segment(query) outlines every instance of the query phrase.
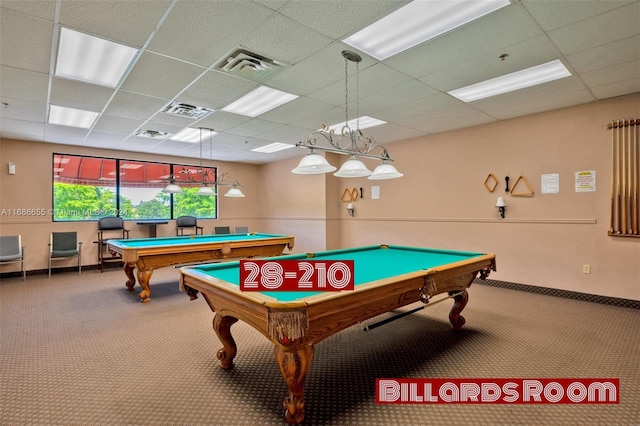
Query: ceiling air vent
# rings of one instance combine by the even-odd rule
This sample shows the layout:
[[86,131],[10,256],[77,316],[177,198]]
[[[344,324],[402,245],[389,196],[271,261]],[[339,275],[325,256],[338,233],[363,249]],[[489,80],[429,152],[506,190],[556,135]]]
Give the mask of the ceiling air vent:
[[135,132],[136,137],[137,136],[149,138],[154,139],[164,139],[168,136],[167,132],[158,131],[145,129],[141,129]]
[[215,110],[212,109],[191,105],[174,101],[162,110],[162,112],[173,115],[195,119],[199,119],[209,114]]
[[223,72],[241,77],[253,81],[264,81],[282,70],[286,64],[263,56],[245,49],[237,49],[231,53],[228,57],[217,64],[215,68]]

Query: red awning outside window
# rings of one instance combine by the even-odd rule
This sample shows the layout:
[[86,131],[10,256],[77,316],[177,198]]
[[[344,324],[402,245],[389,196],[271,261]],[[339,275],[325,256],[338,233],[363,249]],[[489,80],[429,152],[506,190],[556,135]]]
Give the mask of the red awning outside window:
[[[54,154],[53,165],[54,182],[112,187],[116,187],[116,160],[66,155]],[[170,168],[169,164],[143,162],[139,161],[119,160],[120,187],[155,187],[160,188],[164,187],[169,183],[170,173]],[[181,186],[187,187],[194,186],[200,186],[199,182],[192,183],[182,174],[183,166],[173,166],[176,171],[175,178]],[[192,176],[198,176],[199,167],[185,165],[184,169],[188,170]],[[205,168],[213,171],[215,168]],[[211,176],[215,176],[212,172]]]

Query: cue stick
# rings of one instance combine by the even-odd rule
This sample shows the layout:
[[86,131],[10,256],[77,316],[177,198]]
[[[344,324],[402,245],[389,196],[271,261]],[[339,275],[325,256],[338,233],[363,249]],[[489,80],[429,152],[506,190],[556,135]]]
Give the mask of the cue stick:
[[622,205],[621,232],[623,234],[627,234],[628,228],[628,222],[627,218],[628,214],[628,197],[627,190],[628,164],[627,166],[628,158],[628,149],[630,145],[629,137],[631,136],[629,131],[627,136],[626,131],[631,128],[625,125],[622,129],[623,136],[622,138],[623,144],[622,153],[621,184]]
[[632,230],[634,235],[638,235],[640,232],[640,225],[638,217],[640,205],[640,200],[638,200],[638,148],[640,148],[638,142],[638,126],[640,123],[636,122],[633,128],[633,133],[631,147],[632,147],[631,152],[632,162],[631,173],[633,173],[633,182],[632,186],[633,198],[633,209],[632,213],[633,217]]
[[[402,313],[375,323],[368,326],[363,326],[363,331],[367,332],[368,331],[396,320],[421,310],[427,306],[423,305],[408,311]],[[463,291],[461,291],[431,303],[429,306],[432,306],[436,304],[457,296],[463,293]]]
[[611,126],[612,134],[612,158],[611,181],[611,205],[610,228],[610,233],[613,234],[615,230],[615,192],[616,163],[616,159],[617,129],[615,126],[615,122],[612,122],[612,128]]
[[[621,214],[620,209],[621,205],[620,194],[620,187],[621,171],[620,158],[621,154],[620,152],[621,148],[620,131],[621,127],[619,126],[616,130],[617,137],[616,152],[616,216],[616,222],[615,229],[616,233],[620,234],[620,225]],[[620,125],[620,122],[617,123]]]

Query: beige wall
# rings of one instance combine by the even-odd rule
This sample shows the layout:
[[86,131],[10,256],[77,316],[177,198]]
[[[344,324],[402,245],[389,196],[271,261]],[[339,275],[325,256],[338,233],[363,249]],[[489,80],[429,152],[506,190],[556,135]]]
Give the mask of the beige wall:
[[[496,253],[498,270],[490,276],[494,279],[608,296],[640,300],[640,238],[617,238],[608,236],[611,159],[611,136],[605,125],[613,119],[640,117],[640,95],[625,97],[394,143],[387,146],[404,178],[386,181],[309,176],[294,177],[287,173],[297,162],[270,165],[271,174],[310,194],[326,188],[327,235],[338,235],[338,244],[327,244],[327,248],[386,243],[445,248]],[[520,175],[526,177],[534,190],[533,197],[516,197],[505,193],[504,176],[510,176],[512,185]],[[596,192],[576,193],[574,189],[574,172],[584,170],[596,170]],[[364,197],[355,202],[356,217],[348,217],[345,203],[340,201],[343,190],[363,187]],[[264,195],[273,198],[281,212],[299,208],[300,198],[269,192]],[[560,191],[556,194],[541,194],[541,174],[559,173]],[[501,181],[493,194],[487,191],[483,183],[491,172]],[[500,219],[495,204],[498,196],[504,196],[507,206],[506,219]],[[380,186],[380,200],[371,200],[371,186]],[[591,274],[582,274],[584,264],[591,265]],[[312,197],[309,206],[318,206],[319,201]],[[328,213],[337,211],[338,219]],[[375,136],[375,127],[368,132]]]
[[[244,185],[245,199],[220,198],[220,220],[205,222],[207,232],[215,225],[247,225],[258,231],[294,235],[296,239],[295,253],[369,244],[389,243],[496,253],[498,270],[490,276],[494,279],[622,298],[640,300],[640,238],[616,238],[608,236],[611,136],[605,125],[613,119],[640,117],[640,95],[620,98],[393,143],[387,146],[399,170],[406,174],[402,179],[375,182],[364,179],[339,179],[330,175],[294,175],[289,171],[297,165],[299,158],[257,166],[227,163],[218,164],[221,170],[236,176]],[[179,162],[177,158],[69,146],[6,140],[0,140],[0,209],[51,207],[51,152]],[[85,243],[84,264],[95,264],[95,223],[51,223],[51,217],[31,218],[2,216],[0,222],[2,236],[21,233],[29,251],[27,269],[45,269],[48,237],[50,230],[77,229]],[[520,174],[526,177],[534,189],[534,197],[515,197],[504,193],[504,178],[509,175],[513,184]],[[596,192],[578,193],[574,191],[574,171],[596,170]],[[363,187],[364,197],[355,202],[356,217],[348,217],[345,203],[340,200],[343,190]],[[541,174],[556,173],[560,175],[560,193],[541,195]],[[507,219],[499,219],[495,204],[497,196],[504,196],[507,206]],[[484,182],[490,172],[501,181],[494,193],[487,192]],[[18,175],[8,176],[6,165],[9,160],[17,163]],[[174,235],[175,224],[159,227],[159,235]],[[371,200],[371,186],[380,186],[380,200]],[[132,236],[142,237],[145,230],[133,225]],[[330,161],[336,163],[347,158],[329,154]],[[591,274],[582,274],[583,264],[591,265]],[[375,128],[367,132],[375,136]]]

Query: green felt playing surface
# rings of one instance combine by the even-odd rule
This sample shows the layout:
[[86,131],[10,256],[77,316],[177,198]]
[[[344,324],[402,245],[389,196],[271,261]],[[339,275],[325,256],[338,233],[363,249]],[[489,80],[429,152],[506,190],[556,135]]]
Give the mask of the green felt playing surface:
[[[465,260],[484,255],[480,253],[399,246],[370,246],[353,249],[335,250],[315,253],[311,260],[354,260],[354,282],[356,286],[365,283]],[[193,269],[235,285],[239,285],[240,277],[239,262],[224,263],[201,265],[193,268]],[[283,302],[306,298],[319,292],[289,292],[279,291],[262,293]],[[306,254],[273,257],[267,260],[303,260],[308,258]]]
[[128,239],[116,240],[117,243],[124,247],[134,248],[149,247],[155,247],[169,245],[199,244],[232,241],[251,240],[282,237],[282,235],[266,234],[259,234],[224,234],[210,235],[184,236],[157,238]]

